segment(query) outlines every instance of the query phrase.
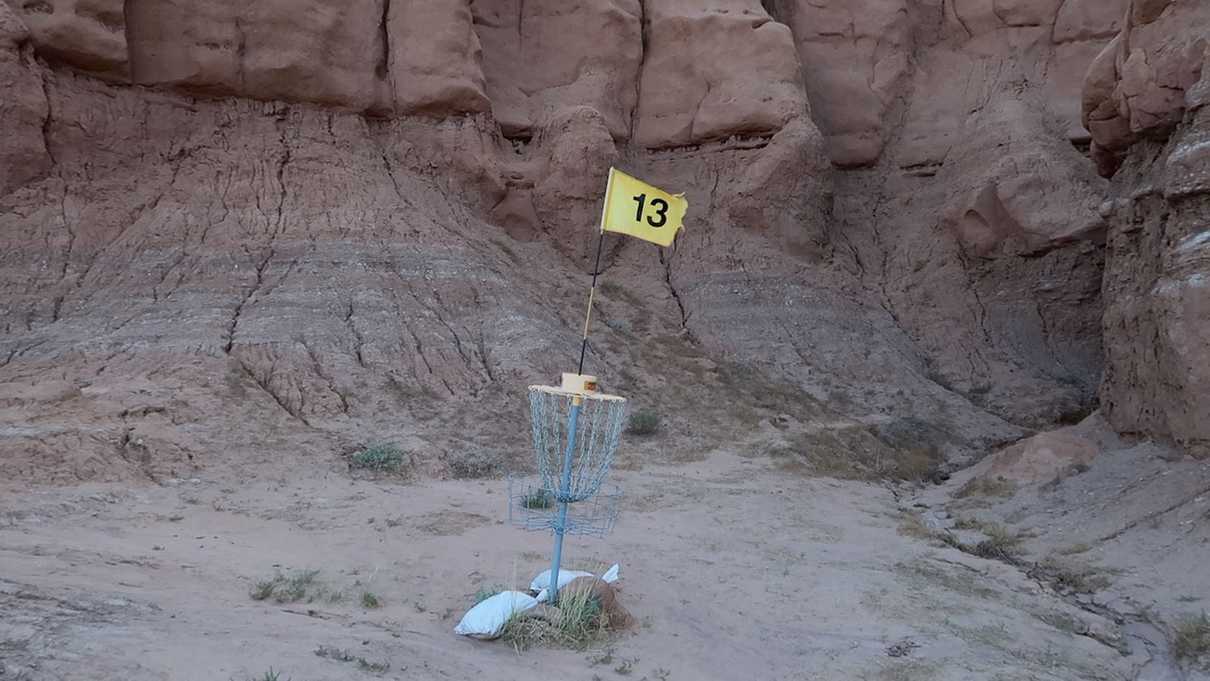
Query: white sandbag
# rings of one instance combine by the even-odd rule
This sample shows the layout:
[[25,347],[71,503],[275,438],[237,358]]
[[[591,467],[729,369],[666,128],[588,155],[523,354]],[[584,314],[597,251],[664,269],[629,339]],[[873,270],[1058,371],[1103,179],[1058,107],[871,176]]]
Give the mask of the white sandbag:
[[489,639],[499,636],[505,624],[512,615],[531,609],[538,604],[538,600],[524,593],[516,591],[504,591],[488,598],[472,607],[463,617],[453,631],[457,634]]
[[619,564],[613,564],[601,577],[602,581],[612,584],[619,578],[620,566]]
[[[551,580],[551,570],[547,569],[540,573],[531,581],[530,590],[536,592],[549,588]],[[592,573],[581,571],[559,569],[558,589],[560,589],[575,578],[586,576],[593,577]]]
[[[551,571],[547,569],[534,578],[530,585],[531,591],[539,591],[536,598],[537,602],[547,602]],[[587,572],[566,570],[560,569],[559,573],[558,588],[561,589],[576,578],[586,576],[590,577],[595,576]],[[600,578],[603,582],[612,583],[618,579],[620,570],[619,564],[613,564]]]

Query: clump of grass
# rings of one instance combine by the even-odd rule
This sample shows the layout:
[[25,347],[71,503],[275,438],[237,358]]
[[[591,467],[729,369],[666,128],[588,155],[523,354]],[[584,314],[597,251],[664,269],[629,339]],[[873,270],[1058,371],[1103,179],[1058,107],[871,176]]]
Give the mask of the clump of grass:
[[258,677],[251,677],[248,681],[280,681],[282,675],[271,667],[264,674]]
[[340,592],[330,592],[317,583],[318,570],[301,570],[287,574],[277,573],[272,579],[256,581],[250,593],[251,598],[258,601],[271,600],[278,603],[286,603],[302,601],[312,602],[324,597],[331,601],[338,601],[341,597]]
[[536,617],[526,613],[520,613],[510,618],[505,624],[501,637],[519,651],[538,646],[550,646],[583,649],[604,637],[608,630],[608,617],[590,591],[576,591],[563,596],[559,600],[557,607],[547,609],[549,617]]
[[553,506],[554,500],[553,495],[545,489],[539,489],[522,498],[521,504],[525,509],[547,509]]
[[995,479],[985,478],[973,478],[966,483],[954,494],[955,498],[965,498],[974,496],[985,497],[1011,497],[1016,491],[1016,484],[998,475]]
[[360,601],[363,608],[370,609],[376,609],[381,607],[381,601],[373,592],[366,591],[361,594]]
[[346,650],[330,646],[321,645],[314,651],[317,656],[340,662],[350,662],[354,663],[363,671],[374,673],[384,673],[390,669],[389,663],[383,662],[372,662],[360,656],[356,656]]
[[968,530],[981,530],[985,524],[981,521],[974,518],[960,518],[955,521],[954,527],[957,529]]
[[380,472],[395,473],[400,471],[404,462],[404,453],[395,444],[375,444],[355,453],[350,457],[349,464],[350,468],[356,470],[366,470],[374,472]]
[[1180,660],[1196,660],[1202,656],[1210,654],[1210,618],[1205,611],[1199,616],[1188,616],[1182,619],[1176,624],[1172,647],[1174,655]]
[[644,408],[637,410],[630,415],[626,433],[638,436],[648,436],[657,432],[660,427],[660,418],[658,413],[651,409]]

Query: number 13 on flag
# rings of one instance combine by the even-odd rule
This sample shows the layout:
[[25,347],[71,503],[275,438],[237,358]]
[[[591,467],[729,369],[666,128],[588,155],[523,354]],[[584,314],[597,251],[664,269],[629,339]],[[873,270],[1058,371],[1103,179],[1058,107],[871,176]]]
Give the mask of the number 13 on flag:
[[601,226],[602,232],[611,232],[627,234],[665,247],[670,245],[681,228],[688,204],[682,194],[672,194],[611,168],[605,195]]

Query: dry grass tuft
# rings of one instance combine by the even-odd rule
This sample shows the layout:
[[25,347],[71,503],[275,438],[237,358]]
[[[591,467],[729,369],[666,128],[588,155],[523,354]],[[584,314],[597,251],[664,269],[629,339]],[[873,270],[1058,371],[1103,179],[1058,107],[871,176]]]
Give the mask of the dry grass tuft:
[[1022,539],[1020,535],[999,525],[985,523],[981,530],[988,538],[978,542],[970,552],[981,557],[1007,561],[1011,561],[1016,558],[1018,549]]
[[1019,546],[1023,538],[1021,534],[1012,531],[1002,526],[992,523],[981,523],[977,521],[970,521],[971,524],[977,523],[977,527],[987,538],[974,544],[965,543],[949,532],[936,535],[943,543],[966,553],[988,559],[1000,560],[1006,562],[1015,563],[1018,557]]

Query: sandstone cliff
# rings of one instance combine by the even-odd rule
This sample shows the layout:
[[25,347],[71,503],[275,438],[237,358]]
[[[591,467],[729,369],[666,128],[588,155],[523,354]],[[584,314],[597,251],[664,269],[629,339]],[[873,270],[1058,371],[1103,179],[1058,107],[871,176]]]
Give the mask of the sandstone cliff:
[[1100,401],[1119,430],[1176,439],[1198,453],[1207,441],[1206,304],[1205,4],[1194,0],[776,0],[385,1],[255,3],[122,0],[6,0],[0,4],[0,292],[0,471],[28,480],[174,476],[210,464],[239,465],[272,455],[324,457],[372,439],[391,438],[418,452],[432,474],[481,475],[521,458],[524,442],[522,388],[570,367],[603,174],[612,163],[687,192],[694,212],[675,249],[611,240],[590,368],[614,387],[669,414],[671,441],[699,449],[777,422],[804,437],[799,456],[830,447],[876,463],[905,450],[959,458],[1085,414]]

